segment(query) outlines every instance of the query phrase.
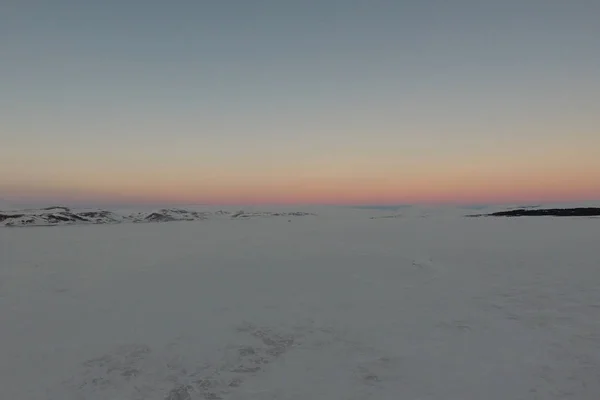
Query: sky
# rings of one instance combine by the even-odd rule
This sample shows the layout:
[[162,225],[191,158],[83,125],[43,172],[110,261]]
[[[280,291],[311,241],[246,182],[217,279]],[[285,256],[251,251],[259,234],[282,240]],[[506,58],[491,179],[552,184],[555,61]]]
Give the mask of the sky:
[[600,200],[600,1],[584,0],[387,0],[219,0],[136,0],[4,0],[0,5],[0,199],[47,202],[215,204],[364,204],[483,203]]

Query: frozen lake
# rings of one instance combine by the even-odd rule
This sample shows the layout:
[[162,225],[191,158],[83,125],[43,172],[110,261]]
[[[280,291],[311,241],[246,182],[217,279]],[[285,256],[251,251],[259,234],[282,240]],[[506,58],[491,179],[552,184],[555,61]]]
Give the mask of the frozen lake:
[[328,399],[453,400],[582,399],[598,400],[600,393],[600,218],[462,218],[464,211],[372,219],[398,213],[386,211],[324,209],[316,216],[293,218],[219,219],[189,222],[0,229],[0,397],[4,399],[61,400]]

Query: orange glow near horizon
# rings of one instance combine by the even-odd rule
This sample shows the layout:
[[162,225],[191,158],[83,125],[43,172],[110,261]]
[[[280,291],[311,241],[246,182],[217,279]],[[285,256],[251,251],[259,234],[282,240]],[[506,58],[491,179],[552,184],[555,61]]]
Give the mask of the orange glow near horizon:
[[112,183],[112,185],[100,185],[96,182],[79,183],[65,182],[59,185],[42,185],[34,189],[22,187],[18,192],[22,197],[48,199],[55,201],[68,201],[101,203],[166,204],[256,205],[265,204],[332,204],[349,205],[372,204],[495,204],[521,202],[556,202],[579,201],[600,199],[600,179],[596,178],[595,183],[587,179],[574,180],[567,174],[562,176],[552,173],[523,176],[500,175],[464,176],[458,172],[453,174],[425,176],[421,175],[410,178],[380,177],[376,179],[364,177],[348,178],[327,177],[283,180],[279,179],[263,180],[253,179],[246,182],[206,180],[193,185],[180,180]]
[[29,161],[24,164],[18,153],[7,153],[2,161],[17,168],[0,168],[0,198],[12,197],[53,202],[152,204],[402,204],[489,204],[524,202],[556,202],[600,200],[600,159],[596,154],[600,144],[600,135],[589,135],[581,142],[563,140],[547,141],[540,145],[529,141],[515,148],[511,143],[490,145],[472,143],[469,148],[446,148],[438,144],[428,151],[417,146],[387,147],[372,143],[342,144],[325,148],[283,146],[281,151],[270,150],[248,155],[236,147],[233,154],[219,157],[198,145],[180,146],[177,154],[163,155],[158,148],[137,152],[127,148],[117,148],[107,153],[102,151],[65,153],[63,148],[32,148]]

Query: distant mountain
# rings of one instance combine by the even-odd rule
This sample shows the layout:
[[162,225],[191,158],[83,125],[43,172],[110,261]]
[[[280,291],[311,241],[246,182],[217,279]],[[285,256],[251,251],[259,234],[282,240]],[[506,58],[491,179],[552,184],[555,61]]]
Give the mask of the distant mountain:
[[249,212],[239,211],[234,213],[229,211],[204,212],[175,208],[168,208],[151,211],[124,213],[98,209],[94,210],[81,210],[75,211],[67,207],[56,206],[37,209],[12,210],[0,211],[0,226],[11,227],[97,224],[142,223],[153,223],[179,221],[198,221],[213,218],[247,219],[261,217],[297,217],[315,215],[311,213],[301,212]]

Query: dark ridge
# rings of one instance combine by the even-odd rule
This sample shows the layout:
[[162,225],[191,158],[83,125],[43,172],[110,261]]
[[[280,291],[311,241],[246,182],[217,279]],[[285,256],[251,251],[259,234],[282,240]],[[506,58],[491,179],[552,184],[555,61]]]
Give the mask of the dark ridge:
[[0,214],[0,222],[1,222],[8,219],[20,218],[24,216],[24,214],[9,214],[11,215]]
[[62,210],[65,212],[69,212],[71,211],[70,208],[62,206],[51,206],[49,207],[41,208],[41,210],[53,210],[55,209]]
[[489,214],[470,215],[470,217],[480,217],[484,216],[505,217],[535,216],[545,216],[568,217],[574,217],[581,216],[585,217],[594,216],[600,216],[600,208],[587,207],[587,208],[545,209],[519,209],[507,211],[496,212]]
[[75,213],[66,213],[66,216],[78,221],[84,222],[88,222],[88,220],[87,219],[82,217]]
[[84,218],[109,218],[112,216],[110,212],[106,211],[91,211],[87,212],[82,212],[78,215]]
[[64,222],[86,221],[85,219],[78,216],[74,214],[66,213],[65,214],[55,213],[56,214],[51,214],[46,216],[46,218],[49,222],[53,223],[62,222]]
[[145,219],[146,221],[153,222],[167,222],[176,221],[173,217],[159,213],[155,212],[148,215]]

